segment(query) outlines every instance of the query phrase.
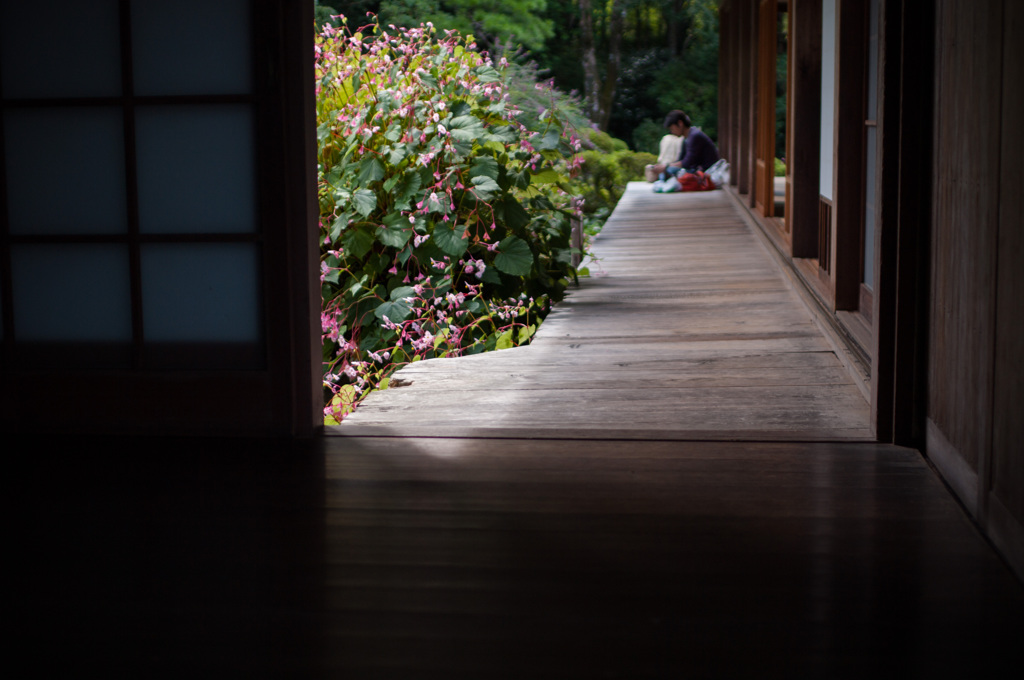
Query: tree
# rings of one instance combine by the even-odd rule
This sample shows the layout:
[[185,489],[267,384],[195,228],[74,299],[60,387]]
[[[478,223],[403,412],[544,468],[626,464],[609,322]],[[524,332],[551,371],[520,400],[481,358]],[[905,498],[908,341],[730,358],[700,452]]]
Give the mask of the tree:
[[[584,91],[590,118],[602,130],[607,130],[614,100],[621,59],[621,50],[624,13],[621,0],[611,0],[607,33],[608,48],[603,77],[598,69],[596,40],[594,24],[595,14],[590,0],[579,0],[580,18],[580,26],[585,87]],[[605,11],[603,7],[599,11]]]
[[480,46],[496,53],[505,47],[521,45],[529,49],[540,49],[554,34],[554,23],[544,15],[548,0],[381,0],[380,5],[380,20],[382,24],[411,27],[430,22],[440,29],[454,29],[465,35],[473,34]]

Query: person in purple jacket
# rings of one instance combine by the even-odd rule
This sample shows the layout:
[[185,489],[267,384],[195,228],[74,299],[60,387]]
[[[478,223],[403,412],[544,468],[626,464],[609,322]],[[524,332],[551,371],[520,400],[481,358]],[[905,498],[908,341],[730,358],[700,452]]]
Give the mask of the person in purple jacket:
[[674,175],[680,172],[693,172],[697,170],[707,171],[720,157],[719,152],[713,141],[697,127],[693,126],[689,117],[682,110],[673,110],[667,114],[664,125],[671,133],[683,138],[684,142],[679,158],[666,169],[668,173]]

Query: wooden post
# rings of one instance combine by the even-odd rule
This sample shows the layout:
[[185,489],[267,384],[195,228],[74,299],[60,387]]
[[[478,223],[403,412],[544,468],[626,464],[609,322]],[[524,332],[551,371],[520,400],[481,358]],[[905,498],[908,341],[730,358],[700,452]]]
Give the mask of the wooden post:
[[574,252],[571,257],[571,263],[574,268],[578,268],[582,262],[583,239],[582,220],[575,217],[571,221],[572,226],[570,243]]

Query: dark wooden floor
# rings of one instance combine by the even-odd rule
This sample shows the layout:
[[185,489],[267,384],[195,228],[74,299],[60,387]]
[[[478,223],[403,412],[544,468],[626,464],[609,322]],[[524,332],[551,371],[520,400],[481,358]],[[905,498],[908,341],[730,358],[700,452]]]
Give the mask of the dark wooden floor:
[[9,664],[27,657],[33,670],[11,677],[50,677],[99,671],[110,677],[522,678],[1012,678],[1023,667],[1024,592],[915,451],[876,444],[361,438],[329,438],[304,447],[288,443],[227,440],[89,440],[5,442],[5,457],[26,462],[10,478],[15,549],[9,553]]
[[[773,678],[1019,678],[1024,665],[1024,590],[916,451],[866,441],[865,405],[778,275],[751,248],[752,234],[727,222],[719,235],[744,252],[736,281],[644,267],[669,249],[672,233],[663,223],[636,221],[631,233],[609,230],[608,276],[578,295],[535,346],[493,354],[485,371],[457,360],[420,373],[392,410],[382,404],[358,425],[313,442],[222,439],[7,438],[3,443],[14,550],[8,550],[8,664],[10,677],[272,677],[370,679]],[[730,260],[705,223],[682,233],[684,246],[724,265]],[[604,323],[596,309],[625,314],[634,307],[626,334]],[[667,276],[683,295],[673,299],[651,297],[658,276]],[[704,197],[705,217],[724,215],[716,197]],[[647,344],[633,351],[620,339],[631,334]],[[773,323],[759,306],[774,306],[784,323]],[[645,364],[643,354],[670,351]],[[795,367],[805,379],[787,382]]]

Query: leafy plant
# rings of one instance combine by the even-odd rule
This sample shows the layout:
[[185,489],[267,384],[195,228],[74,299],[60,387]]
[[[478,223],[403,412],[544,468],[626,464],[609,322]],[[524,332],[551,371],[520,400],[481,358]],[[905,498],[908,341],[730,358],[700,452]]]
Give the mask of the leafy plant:
[[580,143],[571,127],[549,109],[525,122],[509,96],[504,59],[496,64],[476,51],[472,40],[450,31],[440,36],[429,24],[411,29],[384,28],[376,22],[352,31],[342,16],[340,29],[325,24],[315,42],[321,257],[323,355],[326,423],[337,423],[373,387],[386,387],[393,370],[416,360],[506,348],[528,342],[552,302],[560,300],[572,276],[571,222],[580,212],[564,188],[579,166]]
[[581,152],[582,167],[571,185],[572,193],[581,200],[585,216],[601,222],[612,211],[625,190],[627,182],[644,179],[644,166],[658,161],[655,154],[631,151],[625,142],[598,130],[587,130],[583,136],[583,144],[588,149]]

